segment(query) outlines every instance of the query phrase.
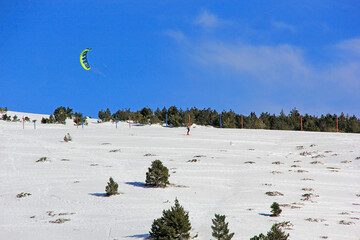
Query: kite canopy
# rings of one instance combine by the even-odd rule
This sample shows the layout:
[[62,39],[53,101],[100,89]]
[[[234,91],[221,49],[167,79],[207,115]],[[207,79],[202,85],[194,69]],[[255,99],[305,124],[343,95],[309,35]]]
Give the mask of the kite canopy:
[[82,66],[85,70],[90,70],[91,67],[90,66],[87,60],[87,52],[93,50],[90,48],[88,48],[84,50],[81,53],[80,58],[80,62]]

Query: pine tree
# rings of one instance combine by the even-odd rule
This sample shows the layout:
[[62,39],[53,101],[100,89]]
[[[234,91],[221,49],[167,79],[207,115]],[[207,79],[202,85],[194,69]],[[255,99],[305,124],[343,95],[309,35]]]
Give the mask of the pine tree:
[[213,225],[211,227],[213,231],[212,236],[216,238],[218,240],[230,240],[234,235],[234,233],[229,233],[228,224],[229,223],[225,223],[225,219],[226,217],[225,215],[215,214],[215,219],[212,219]]
[[280,225],[278,224],[274,224],[271,228],[271,230],[267,233],[267,237],[266,240],[287,240],[289,236],[289,234],[285,234],[285,232],[280,229]]
[[114,181],[112,177],[110,177],[108,184],[105,189],[107,196],[115,195],[118,194],[118,184]]
[[157,240],[166,240],[185,239],[189,239],[190,237],[191,224],[189,220],[188,212],[184,210],[184,209],[179,203],[177,197],[175,200],[175,206],[171,207],[171,209],[163,211],[163,215],[161,218],[155,219],[152,225],[150,233],[150,239]]
[[164,166],[160,160],[156,160],[152,162],[151,168],[148,168],[148,172],[146,174],[146,179],[145,181],[147,186],[162,187],[166,187],[167,183],[168,185],[169,183],[168,179],[170,175],[169,174],[168,168]]
[[265,235],[261,233],[259,236],[255,236],[249,239],[252,240],[286,240],[289,238],[289,234],[285,234],[285,232],[281,230],[281,223],[275,223],[271,228],[271,230],[267,233],[266,237]]
[[279,216],[282,211],[280,208],[278,203],[277,202],[273,202],[272,206],[271,204],[272,211],[271,209],[272,215],[270,216],[275,217]]

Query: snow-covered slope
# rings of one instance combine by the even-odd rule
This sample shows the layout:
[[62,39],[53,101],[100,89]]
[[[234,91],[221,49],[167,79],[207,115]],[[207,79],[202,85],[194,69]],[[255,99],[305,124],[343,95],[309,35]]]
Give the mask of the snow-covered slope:
[[[77,128],[70,119],[66,125],[51,124],[47,125],[40,124],[42,115],[8,112],[8,115],[27,116],[38,121],[35,130],[33,122],[25,123],[25,130],[22,123],[0,121],[0,239],[142,239],[147,237],[154,219],[162,216],[162,210],[172,207],[176,197],[189,214],[192,227],[192,235],[198,234],[198,239],[211,239],[211,221],[215,213],[225,214],[231,231],[236,233],[233,239],[248,239],[260,233],[266,233],[274,222],[289,221],[293,226],[287,231],[292,239],[360,239],[360,134],[354,134],[232,129],[220,129],[198,126],[191,129],[191,136],[186,136],[186,128],[167,128],[160,126],[130,126],[124,122],[118,123],[118,128],[112,123],[97,123],[97,119],[90,119],[88,126]],[[145,175],[152,161],[160,159],[170,171],[171,186],[164,189],[144,187]],[[120,196],[104,197],[104,190],[110,176],[119,184]],[[275,201],[282,205],[281,217],[269,217],[270,205]],[[73,137],[73,142],[64,142],[63,138],[68,132]],[[16,198],[20,192],[31,193],[30,197]],[[284,194],[279,196],[267,196],[267,192]],[[48,162],[35,162],[42,157],[47,157]],[[67,219],[64,223],[53,223],[58,219]]]

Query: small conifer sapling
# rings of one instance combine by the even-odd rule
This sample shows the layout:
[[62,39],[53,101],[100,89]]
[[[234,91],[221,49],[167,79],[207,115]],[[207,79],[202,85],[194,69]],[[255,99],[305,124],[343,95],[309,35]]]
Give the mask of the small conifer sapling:
[[112,177],[110,177],[108,184],[105,189],[107,197],[108,196],[119,194],[118,191],[118,184],[114,181]]
[[215,218],[213,219],[212,220],[213,226],[211,226],[212,230],[213,230],[212,235],[215,239],[220,240],[230,240],[234,235],[234,233],[229,233],[228,225],[229,224],[225,222],[226,217],[225,215],[215,214]]
[[271,210],[272,208],[271,213],[272,211],[271,217],[275,217],[279,216],[282,211],[278,203],[277,202],[273,202],[272,206],[271,204]]

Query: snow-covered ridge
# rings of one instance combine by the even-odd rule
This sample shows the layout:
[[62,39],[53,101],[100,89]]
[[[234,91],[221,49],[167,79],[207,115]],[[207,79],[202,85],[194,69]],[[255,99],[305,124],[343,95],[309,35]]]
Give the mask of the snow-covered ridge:
[[[163,210],[173,206],[175,197],[189,213],[193,235],[198,234],[198,239],[211,239],[211,221],[215,213],[225,214],[231,232],[235,232],[234,239],[248,239],[260,233],[266,233],[274,222],[289,221],[294,225],[286,231],[294,239],[360,239],[360,134],[354,134],[234,129],[221,129],[199,126],[191,129],[190,136],[186,136],[186,128],[169,128],[158,126],[129,126],[128,122],[110,123],[98,123],[96,119],[90,119],[88,125],[83,128],[75,126],[72,120],[68,120],[66,125],[58,124],[40,124],[42,118],[50,115],[23,113],[8,111],[8,115],[17,115],[19,119],[28,116],[32,121],[23,123],[0,121],[0,239],[143,239],[147,237],[153,220],[160,217]],[[175,184],[164,189],[143,187],[146,172],[152,161],[159,158],[170,171],[170,183]],[[120,196],[104,197],[106,183],[110,176],[119,184]],[[270,206],[274,201],[278,202],[283,210],[279,218],[268,217]],[[73,141],[64,143],[63,137],[69,132]],[[32,194],[20,198],[16,196],[22,193]],[[37,128],[33,129],[33,120],[37,120]],[[45,156],[47,161],[37,161]]]

